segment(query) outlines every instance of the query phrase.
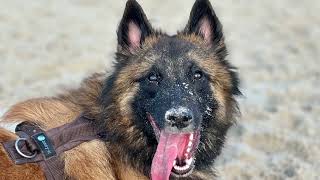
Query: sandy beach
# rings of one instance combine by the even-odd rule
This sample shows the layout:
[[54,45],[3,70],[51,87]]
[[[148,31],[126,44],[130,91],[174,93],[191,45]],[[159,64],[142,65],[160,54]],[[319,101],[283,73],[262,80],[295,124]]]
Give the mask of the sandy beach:
[[[241,78],[241,89],[244,95],[239,100],[242,116],[228,134],[228,139],[222,154],[216,162],[216,168],[221,180],[271,179],[276,180],[288,179],[299,180],[315,180],[320,179],[320,43],[320,0],[272,0],[268,1],[230,0],[221,1],[211,0],[212,4],[224,27],[229,53],[228,59],[238,68]],[[23,100],[35,97],[51,96],[63,91],[67,87],[77,87],[82,79],[92,73],[112,70],[112,63],[116,46],[116,28],[122,15],[126,0],[44,0],[40,1],[0,0],[0,115],[13,104]],[[139,0],[154,27],[163,29],[171,35],[184,27],[194,0]]]

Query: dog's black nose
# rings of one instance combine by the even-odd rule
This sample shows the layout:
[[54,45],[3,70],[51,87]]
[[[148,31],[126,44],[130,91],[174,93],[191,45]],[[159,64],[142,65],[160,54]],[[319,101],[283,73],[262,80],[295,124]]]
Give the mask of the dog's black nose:
[[191,125],[193,119],[193,115],[191,111],[189,109],[182,107],[178,107],[180,108],[173,108],[167,111],[165,115],[166,124],[169,126],[174,127],[175,127],[181,130],[182,129],[187,127],[190,125]]

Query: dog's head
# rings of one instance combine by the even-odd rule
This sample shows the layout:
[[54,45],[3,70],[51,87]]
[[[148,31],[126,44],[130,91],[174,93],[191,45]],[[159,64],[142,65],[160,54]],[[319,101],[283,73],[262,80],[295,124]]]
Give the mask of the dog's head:
[[113,140],[122,145],[135,160],[137,164],[143,163],[147,172],[151,170],[152,180],[167,179],[171,176],[180,177],[190,176],[195,168],[199,170],[209,168],[220,151],[228,128],[232,125],[237,108],[237,104],[234,97],[240,94],[238,87],[238,79],[236,71],[225,59],[227,52],[221,25],[209,1],[205,0],[197,0],[192,9],[188,23],[184,30],[173,36],[170,36],[155,30],[151,26],[139,4],[133,0],[128,0],[118,31],[118,43],[117,60],[114,73],[107,81],[103,91],[101,100],[106,108],[105,113],[108,117],[107,128],[114,138]]

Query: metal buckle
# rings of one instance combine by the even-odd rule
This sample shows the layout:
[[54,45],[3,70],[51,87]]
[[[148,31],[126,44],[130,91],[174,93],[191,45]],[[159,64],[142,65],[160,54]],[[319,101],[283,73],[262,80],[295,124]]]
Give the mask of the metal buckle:
[[24,154],[21,150],[20,152],[19,146],[18,146],[20,141],[27,141],[27,139],[25,138],[18,138],[15,142],[15,148],[18,153],[19,154],[24,157],[30,159],[34,158],[37,154],[35,151],[33,155],[28,155]]

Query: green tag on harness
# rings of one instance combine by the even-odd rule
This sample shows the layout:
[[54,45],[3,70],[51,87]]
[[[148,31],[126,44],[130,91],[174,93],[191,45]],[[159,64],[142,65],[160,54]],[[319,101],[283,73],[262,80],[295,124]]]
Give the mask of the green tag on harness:
[[46,135],[47,134],[41,133],[39,133],[32,136],[33,140],[34,139],[41,151],[44,156],[45,159],[47,159],[56,155],[56,153],[53,147],[53,145],[50,140]]

